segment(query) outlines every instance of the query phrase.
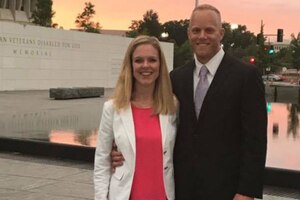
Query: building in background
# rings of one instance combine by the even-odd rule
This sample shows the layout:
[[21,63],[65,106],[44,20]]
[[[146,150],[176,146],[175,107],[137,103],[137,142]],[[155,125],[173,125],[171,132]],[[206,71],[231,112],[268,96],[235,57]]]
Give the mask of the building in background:
[[[31,23],[31,18],[32,12],[35,8],[36,6],[37,0],[0,0],[0,21],[8,21],[27,24]],[[101,34],[110,35],[121,36],[126,37],[126,34],[127,30],[111,30],[101,29]],[[70,29],[73,30],[79,31],[78,29]]]
[[272,42],[268,41],[269,42],[265,42],[265,46],[275,51],[272,53],[276,53],[278,52],[282,49],[284,48],[288,48],[290,44],[290,41],[286,40],[282,41],[284,42],[275,42],[277,41]]
[[290,44],[290,41],[286,40],[282,41],[284,42],[273,42],[272,44],[274,48],[275,53],[279,52],[280,50],[284,48],[288,48]]
[[0,0],[0,20],[3,21],[10,21],[22,23],[30,23],[30,18],[32,14],[32,12],[35,8],[35,7],[37,0]]
[[[105,29],[101,29],[100,32],[101,34],[108,35],[119,36],[126,37],[126,32],[127,34],[128,30],[117,30]],[[84,31],[79,29],[73,28],[69,30],[74,31],[78,31],[82,32]],[[62,27],[59,29],[63,29],[63,27]]]
[[128,30],[113,30],[105,29],[101,29],[101,34],[111,35],[120,36],[126,37],[126,32],[127,34]]

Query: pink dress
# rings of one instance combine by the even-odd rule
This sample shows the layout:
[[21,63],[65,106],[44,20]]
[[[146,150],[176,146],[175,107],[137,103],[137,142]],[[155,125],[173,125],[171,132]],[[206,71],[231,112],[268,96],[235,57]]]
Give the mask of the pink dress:
[[136,143],[136,163],[131,194],[130,200],[166,200],[166,196],[163,179],[163,168],[162,145],[162,141],[159,117],[158,115],[152,115],[152,108],[139,108],[132,105],[132,109],[135,129]]

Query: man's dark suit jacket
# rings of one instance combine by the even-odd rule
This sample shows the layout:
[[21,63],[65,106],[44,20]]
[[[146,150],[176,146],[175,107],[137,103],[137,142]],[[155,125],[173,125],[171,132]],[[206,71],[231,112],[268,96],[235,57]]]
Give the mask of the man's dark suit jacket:
[[232,200],[236,193],[259,198],[262,198],[263,178],[266,157],[267,135],[267,120],[266,105],[264,93],[264,86],[257,68],[252,65],[240,62],[236,59],[225,54],[205,97],[198,120],[195,113],[194,103],[193,74],[195,66],[195,60],[182,67],[173,70],[170,74],[174,93],[178,99],[180,104],[178,129],[174,152],[175,182],[176,200]]

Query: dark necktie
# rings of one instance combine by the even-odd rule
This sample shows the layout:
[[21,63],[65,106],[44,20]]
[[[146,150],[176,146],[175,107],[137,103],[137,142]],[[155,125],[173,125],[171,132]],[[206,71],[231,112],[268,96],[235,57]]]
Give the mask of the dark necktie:
[[196,115],[198,118],[202,105],[203,101],[209,87],[209,83],[207,77],[207,75],[209,72],[206,66],[204,65],[203,65],[200,70],[199,74],[200,78],[195,91],[195,100],[194,98],[195,106]]

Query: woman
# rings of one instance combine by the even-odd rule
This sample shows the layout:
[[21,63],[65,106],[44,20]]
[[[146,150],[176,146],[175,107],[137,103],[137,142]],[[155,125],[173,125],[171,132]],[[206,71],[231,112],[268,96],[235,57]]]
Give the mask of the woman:
[[[173,153],[176,132],[175,127],[175,117],[176,107],[164,55],[157,39],[153,37],[145,36],[140,36],[132,40],[127,50],[123,63],[121,72],[114,93],[113,98],[104,104],[99,131],[95,157],[94,179],[96,200],[151,200],[174,200]],[[116,172],[112,173],[110,155],[114,141],[125,160],[123,166],[116,168]]]

